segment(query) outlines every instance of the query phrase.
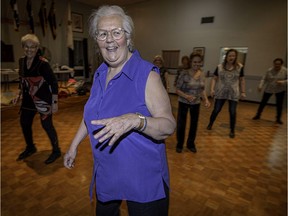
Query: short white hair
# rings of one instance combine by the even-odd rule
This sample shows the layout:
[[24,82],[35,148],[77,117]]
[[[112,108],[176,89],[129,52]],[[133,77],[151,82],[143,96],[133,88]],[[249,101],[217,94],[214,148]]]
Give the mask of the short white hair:
[[89,21],[89,35],[95,40],[96,40],[96,36],[98,29],[98,23],[101,17],[116,15],[121,17],[122,19],[123,29],[124,27],[126,38],[130,40],[129,41],[128,47],[130,52],[132,52],[134,48],[133,47],[133,38],[132,40],[134,33],[134,24],[132,18],[126,14],[122,8],[116,5],[108,6],[110,5],[105,5],[100,7],[96,10],[94,10],[90,16]]

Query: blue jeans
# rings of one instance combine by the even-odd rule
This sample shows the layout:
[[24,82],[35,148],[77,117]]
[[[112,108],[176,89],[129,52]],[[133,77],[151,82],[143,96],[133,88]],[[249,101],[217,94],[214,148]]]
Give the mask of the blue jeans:
[[177,127],[177,148],[182,150],[183,146],[185,137],[186,126],[186,122],[188,110],[189,108],[190,114],[190,126],[188,138],[187,143],[187,147],[190,148],[195,147],[195,141],[198,123],[199,116],[200,110],[200,104],[196,104],[192,105],[180,102],[179,101],[178,108]]
[[[230,123],[230,128],[231,132],[234,132],[236,123],[236,111],[238,102],[236,101],[228,100],[229,104]],[[210,117],[210,121],[209,125],[212,126],[217,117],[223,106],[226,100],[227,99],[215,99],[214,108],[212,112]]]

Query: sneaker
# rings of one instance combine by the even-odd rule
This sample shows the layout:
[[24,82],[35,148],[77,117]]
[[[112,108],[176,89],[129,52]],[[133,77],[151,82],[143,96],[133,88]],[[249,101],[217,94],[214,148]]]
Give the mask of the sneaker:
[[278,124],[282,124],[281,125],[284,123],[280,120],[276,120],[277,125]]
[[36,152],[37,151],[36,147],[32,147],[34,148],[27,148],[18,156],[17,161],[23,160],[24,159],[30,156]]
[[196,147],[187,147],[189,151],[194,152],[192,153],[197,153],[197,151]]
[[212,125],[210,123],[207,127],[207,130],[212,130]]
[[178,153],[182,153],[182,149],[180,148],[176,148],[176,152]]
[[260,118],[261,117],[257,115],[252,118],[254,120],[259,120]]
[[230,138],[234,138],[235,137],[235,133],[231,131],[229,135]]
[[59,151],[53,151],[50,155],[46,161],[45,159],[45,164],[49,164],[54,162],[55,160],[61,156],[61,152]]

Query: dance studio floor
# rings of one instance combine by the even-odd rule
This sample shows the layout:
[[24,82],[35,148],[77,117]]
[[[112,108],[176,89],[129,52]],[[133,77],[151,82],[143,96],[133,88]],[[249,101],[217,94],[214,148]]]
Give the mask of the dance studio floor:
[[[258,104],[240,101],[238,106],[236,135],[234,139],[229,138],[229,117],[226,103],[210,132],[206,128],[212,108],[207,109],[202,105],[201,110],[196,143],[198,150],[196,154],[187,151],[186,149],[180,154],[175,152],[176,138],[175,133],[166,140],[168,161],[169,165],[171,180],[170,207],[169,216],[283,216],[287,215],[287,134],[286,111],[283,117],[284,125],[275,124],[275,107],[270,105],[265,108],[262,119],[256,121],[252,120],[257,108]],[[19,123],[19,106],[6,105],[1,107],[1,216],[95,216],[95,199],[90,202],[88,193],[92,169],[92,157],[88,138],[87,137],[79,147],[76,168],[69,170],[63,167],[63,156],[51,165],[44,165],[45,159],[49,156],[51,148],[47,137],[41,126],[39,116],[35,118],[33,127],[37,153],[23,161],[16,161],[16,159],[25,146]],[[54,124],[58,133],[62,154],[66,151],[81,121],[83,108],[88,96],[74,96],[60,99],[59,106],[59,111],[54,117]],[[177,96],[170,94],[174,117],[177,113]],[[123,202],[121,208],[121,216],[127,216],[127,203]]]

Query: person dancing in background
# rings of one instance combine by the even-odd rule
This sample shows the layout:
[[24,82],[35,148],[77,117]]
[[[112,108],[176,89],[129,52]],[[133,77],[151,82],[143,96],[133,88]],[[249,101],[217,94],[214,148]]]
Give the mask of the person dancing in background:
[[265,87],[262,99],[260,103],[256,114],[253,118],[253,120],[257,120],[260,119],[262,113],[267,103],[272,95],[275,94],[276,98],[276,113],[277,111],[276,119],[276,123],[281,124],[283,124],[282,120],[281,120],[283,104],[285,95],[287,88],[287,68],[283,66],[283,59],[279,58],[276,58],[273,62],[273,67],[269,68],[268,70],[262,78],[260,82],[258,88],[258,90],[260,93],[264,85]]
[[210,107],[210,103],[207,97],[205,89],[205,77],[203,71],[201,70],[201,66],[203,58],[200,54],[196,53],[192,53],[190,57],[192,66],[191,69],[182,71],[177,81],[176,88],[176,92],[178,95],[178,107],[177,130],[177,141],[176,152],[181,153],[183,149],[185,134],[187,115],[188,109],[190,112],[190,126],[188,138],[187,143],[187,148],[192,152],[196,153],[197,151],[195,143],[196,136],[199,117],[201,99],[203,99],[206,107]]
[[182,56],[181,60],[181,64],[178,69],[177,72],[177,74],[175,78],[174,85],[176,88],[177,82],[179,77],[182,72],[191,68],[191,63],[190,58],[186,55],[184,56]]
[[32,129],[33,120],[37,112],[40,114],[42,126],[46,132],[50,140],[52,147],[52,153],[45,162],[47,164],[51,163],[61,156],[61,152],[59,147],[57,134],[52,122],[52,114],[58,111],[58,82],[47,60],[41,56],[39,48],[40,44],[38,37],[33,34],[27,34],[21,38],[21,43],[24,50],[24,56],[19,59],[20,90],[18,95],[13,102],[15,105],[21,96],[22,100],[20,116],[20,121],[23,133],[26,143],[26,149],[19,155],[17,160],[22,160],[34,154],[37,150],[33,142]]
[[157,66],[158,67],[160,71],[160,75],[162,82],[164,86],[168,93],[169,89],[169,79],[168,77],[169,73],[167,69],[164,65],[164,61],[161,55],[156,55],[153,60],[153,64]]
[[211,82],[211,97],[215,97],[214,108],[210,117],[210,121],[207,127],[207,130],[211,130],[214,122],[216,118],[221,110],[226,100],[228,100],[229,104],[230,124],[230,130],[229,137],[234,139],[235,135],[236,115],[236,111],[239,98],[243,99],[246,97],[245,88],[245,83],[243,65],[238,62],[237,63],[238,51],[234,49],[229,49],[226,53],[223,63],[218,65],[214,73],[214,76]]

